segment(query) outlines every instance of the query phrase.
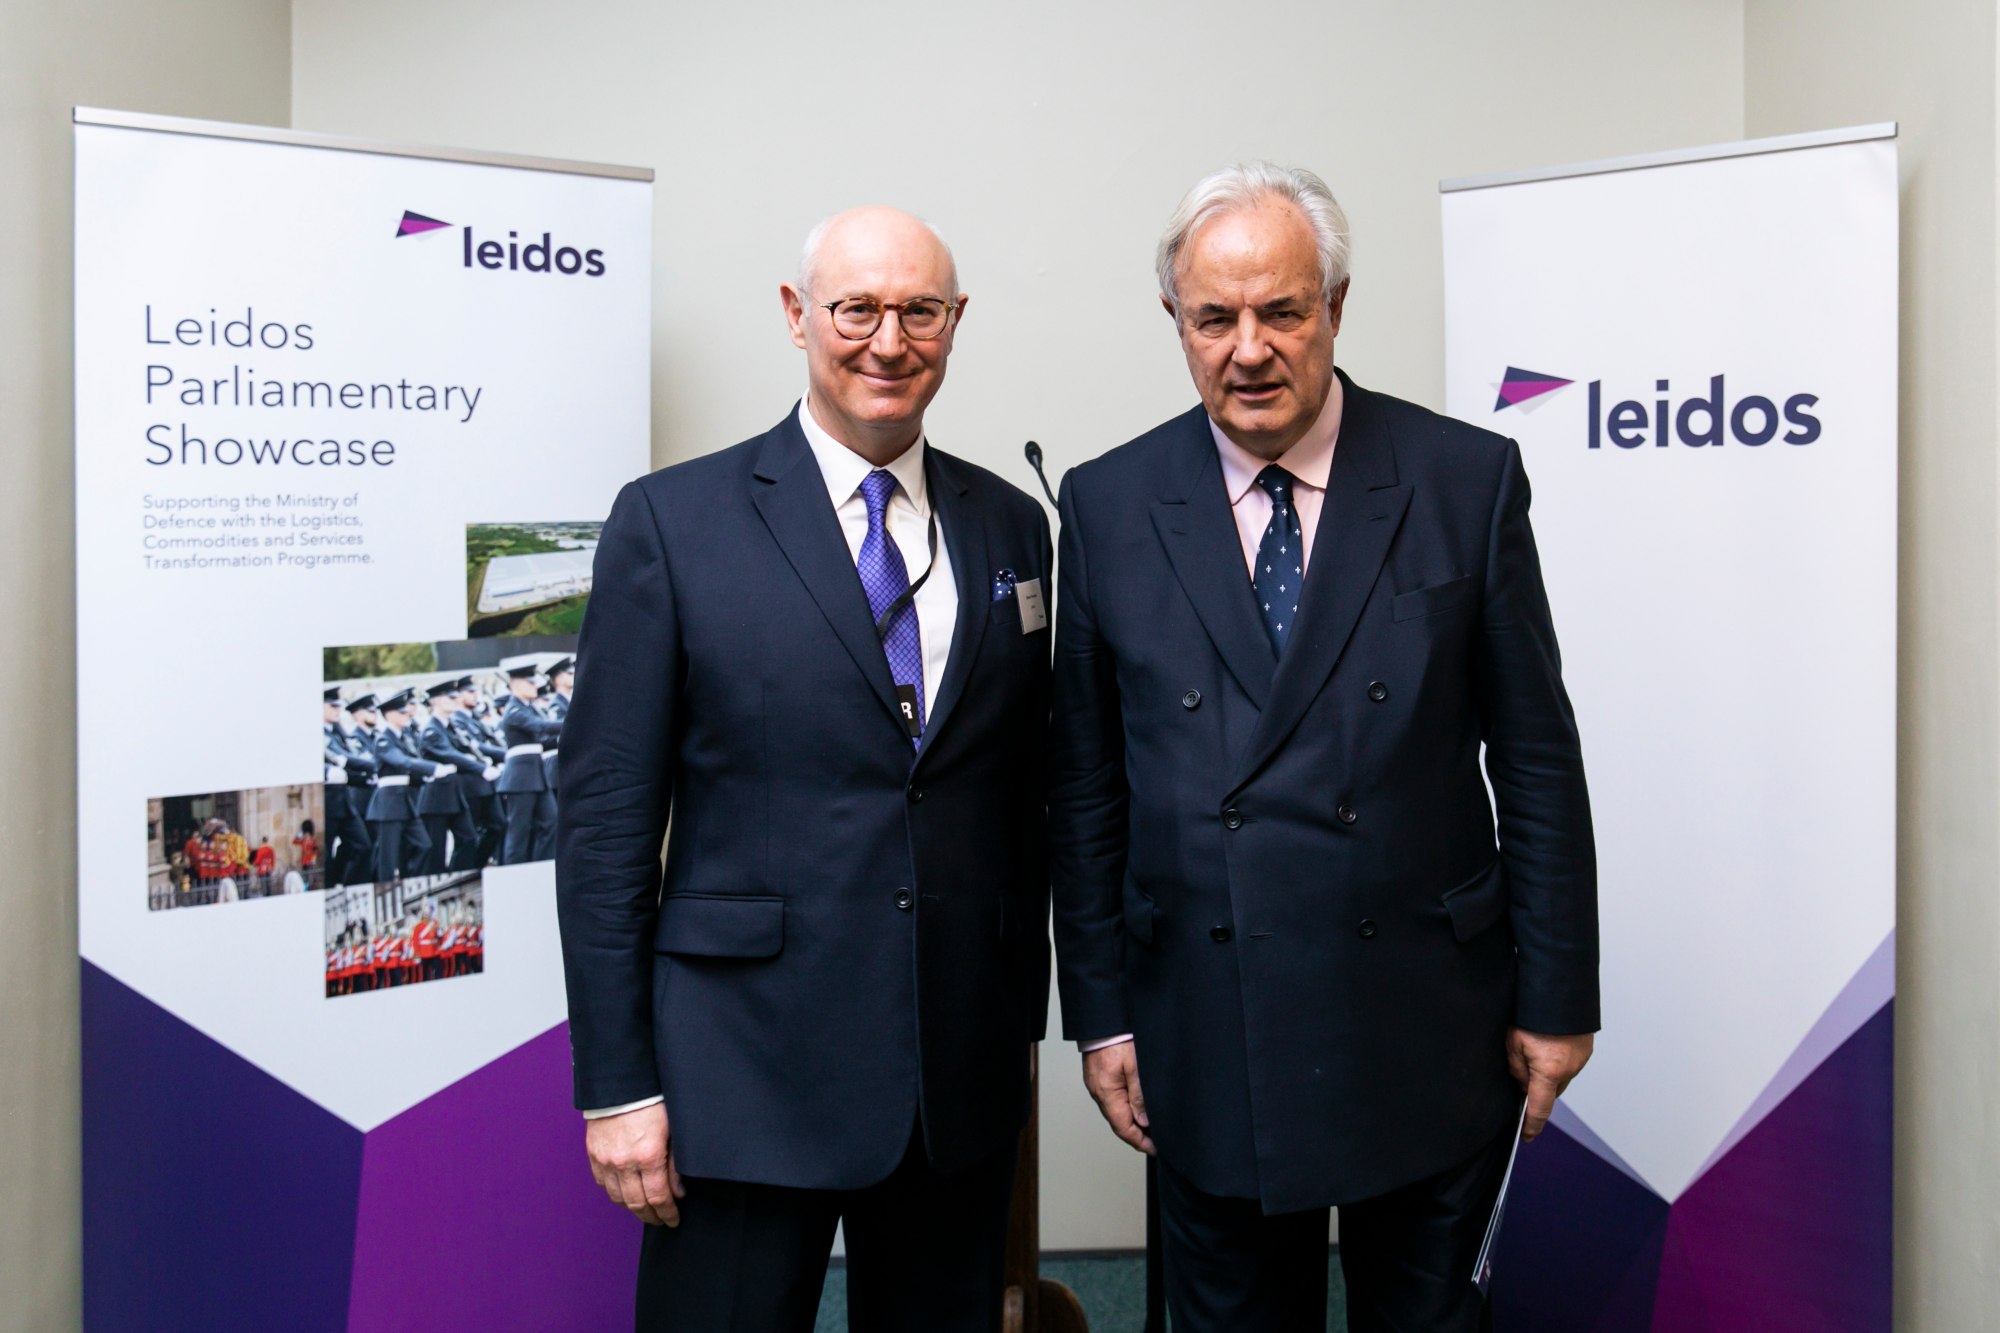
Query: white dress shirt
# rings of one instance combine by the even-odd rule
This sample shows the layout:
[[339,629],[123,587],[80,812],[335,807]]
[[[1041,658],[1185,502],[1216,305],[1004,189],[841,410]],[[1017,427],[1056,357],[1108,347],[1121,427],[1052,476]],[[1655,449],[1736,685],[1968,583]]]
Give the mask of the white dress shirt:
[[[1302,567],[1308,570],[1342,416],[1344,388],[1336,377],[1321,412],[1305,435],[1276,460],[1264,460],[1228,438],[1212,417],[1209,423],[1220,461],[1226,490],[1239,537],[1247,575],[1254,578],[1257,556],[1275,507],[1270,494],[1255,484],[1257,476],[1273,461],[1296,479],[1291,492],[1302,532]],[[1079,1050],[1084,1054],[1133,1040],[1131,1033],[1078,1042]]]
[[[915,595],[923,662],[923,714],[927,722],[933,712],[955,631],[959,600],[948,548],[950,535],[940,520],[936,569]],[[835,439],[815,418],[805,398],[798,408],[799,421],[823,477],[847,542],[850,558],[856,560],[867,531],[867,507],[858,487],[876,466]],[[915,584],[930,564],[928,525],[931,515],[924,458],[927,443],[921,434],[916,442],[885,467],[898,481],[885,512],[885,527],[901,553],[910,583]]]
[[[845,537],[851,559],[857,559],[868,528],[867,503],[858,488],[875,466],[834,438],[813,416],[807,399],[802,399],[797,410],[799,422],[817,463]],[[941,520],[938,526],[937,566],[915,595],[923,663],[923,714],[928,724],[949,657],[956,626],[959,599],[948,551],[948,535]],[[926,441],[922,437],[885,467],[898,481],[885,512],[885,528],[901,553],[912,585],[930,568],[929,523],[931,516],[924,460]],[[583,1111],[586,1119],[603,1118],[644,1108],[664,1101],[657,1095],[622,1105]]]

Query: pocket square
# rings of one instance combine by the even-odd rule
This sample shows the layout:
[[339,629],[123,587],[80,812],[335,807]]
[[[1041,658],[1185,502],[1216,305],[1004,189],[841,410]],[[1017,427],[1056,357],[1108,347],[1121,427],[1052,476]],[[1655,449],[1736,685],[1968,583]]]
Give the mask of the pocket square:
[[992,583],[992,602],[998,602],[1015,598],[1016,592],[1017,577],[1014,570],[1004,569],[997,570]]

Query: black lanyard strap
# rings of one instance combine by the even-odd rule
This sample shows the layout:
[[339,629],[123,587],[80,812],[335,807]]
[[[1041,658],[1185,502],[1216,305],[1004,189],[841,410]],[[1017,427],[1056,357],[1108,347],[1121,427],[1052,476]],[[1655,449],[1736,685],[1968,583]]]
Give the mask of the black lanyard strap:
[[[938,546],[937,522],[934,509],[929,516],[928,529],[929,563],[921,575],[903,592],[896,597],[876,620],[875,629],[879,639],[886,638],[886,627],[904,608],[912,603],[916,594],[928,580],[936,566]],[[885,515],[884,541],[894,541],[893,536],[888,532]]]

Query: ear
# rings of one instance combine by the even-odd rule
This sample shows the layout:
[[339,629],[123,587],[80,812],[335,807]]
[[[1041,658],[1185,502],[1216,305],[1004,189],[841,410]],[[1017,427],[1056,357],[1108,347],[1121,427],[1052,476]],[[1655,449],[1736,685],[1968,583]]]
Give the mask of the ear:
[[803,349],[806,345],[804,326],[806,317],[805,295],[791,283],[782,283],[780,289],[781,301],[785,314],[791,338],[795,346]]
[[1178,313],[1174,302],[1166,294],[1160,293],[1159,298],[1163,310],[1178,324]]
[[1351,284],[1351,278],[1343,281],[1333,294],[1329,302],[1329,315],[1334,334],[1338,337],[1344,306],[1344,301]]

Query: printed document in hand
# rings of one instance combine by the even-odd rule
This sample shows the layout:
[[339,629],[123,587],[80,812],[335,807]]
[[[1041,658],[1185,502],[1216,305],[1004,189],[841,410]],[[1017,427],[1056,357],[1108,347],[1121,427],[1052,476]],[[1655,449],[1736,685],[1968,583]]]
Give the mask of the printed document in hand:
[[1506,1169],[1475,1263],[1472,1280],[1483,1296],[1488,1294],[1492,1273],[1492,1251],[1498,1236],[1514,1168],[1521,1144],[1521,1130],[1524,1126],[1527,1106],[1524,1098],[1512,1144]]

